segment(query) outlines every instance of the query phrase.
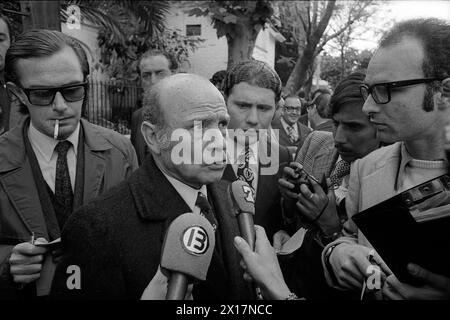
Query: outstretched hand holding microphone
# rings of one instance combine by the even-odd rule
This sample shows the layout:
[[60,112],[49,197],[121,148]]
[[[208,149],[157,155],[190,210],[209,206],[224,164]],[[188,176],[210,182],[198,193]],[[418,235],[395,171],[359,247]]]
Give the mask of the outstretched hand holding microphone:
[[264,298],[273,300],[278,299],[285,299],[295,297],[290,291],[283,278],[274,248],[271,246],[264,229],[260,226],[254,225],[253,218],[255,211],[253,193],[249,185],[243,181],[237,180],[230,185],[230,192],[236,217],[237,218],[241,237],[235,237],[234,244],[236,248],[242,257],[241,266],[244,270],[244,280],[256,284],[261,291]]

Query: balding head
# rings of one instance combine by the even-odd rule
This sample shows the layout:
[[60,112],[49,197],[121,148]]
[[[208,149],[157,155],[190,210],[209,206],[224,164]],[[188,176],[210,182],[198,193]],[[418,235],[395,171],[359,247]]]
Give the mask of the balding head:
[[[229,119],[224,99],[219,90],[207,79],[197,75],[189,74],[176,74],[164,79],[159,82],[148,91],[144,93],[144,121],[142,127],[142,132],[152,154],[153,158],[164,172],[181,181],[196,188],[200,186],[221,179],[224,167],[224,144],[227,126]],[[202,136],[209,133],[214,135],[215,139],[211,140]],[[222,158],[216,160],[214,155],[218,155]],[[204,162],[205,158],[214,160]],[[203,151],[208,151],[206,157]]]
[[161,135],[169,131],[178,127],[174,122],[190,116],[193,112],[202,113],[214,112],[218,110],[226,110],[225,103],[222,95],[218,89],[207,79],[198,75],[184,73],[170,76],[162,80],[152,87],[144,92],[144,120],[156,125]]

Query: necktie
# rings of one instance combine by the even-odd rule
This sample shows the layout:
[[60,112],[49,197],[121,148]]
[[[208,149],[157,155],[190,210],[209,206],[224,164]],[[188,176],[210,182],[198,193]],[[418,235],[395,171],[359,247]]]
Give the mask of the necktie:
[[[64,141],[58,143],[55,149],[58,154],[56,168],[55,191],[55,196],[57,201],[59,205],[59,213],[57,218],[59,222],[61,221],[65,221],[68,216],[72,212],[73,204],[73,194],[67,161],[67,153],[72,144],[68,141]],[[60,223],[61,226],[65,223]],[[59,215],[63,215],[62,217]]]
[[249,163],[250,158],[253,154],[251,150],[248,145],[246,145],[244,151],[244,152],[239,158],[238,164],[237,175],[238,179],[247,182],[251,188],[252,189],[253,195],[255,195],[255,191],[253,183],[254,179],[254,173],[252,169],[250,168]]
[[331,175],[330,174],[330,179],[333,187],[335,188],[339,187],[341,183],[343,178],[350,173],[350,163],[344,160],[340,160],[336,165]]
[[214,216],[211,206],[208,201],[205,195],[204,195],[200,192],[198,192],[198,194],[195,205],[199,207],[200,209],[200,214],[204,216],[211,224],[213,228],[215,232],[217,228],[217,222]]
[[287,127],[289,138],[291,142],[291,143],[295,143],[296,142],[298,137],[295,134],[294,130],[292,126],[288,125]]

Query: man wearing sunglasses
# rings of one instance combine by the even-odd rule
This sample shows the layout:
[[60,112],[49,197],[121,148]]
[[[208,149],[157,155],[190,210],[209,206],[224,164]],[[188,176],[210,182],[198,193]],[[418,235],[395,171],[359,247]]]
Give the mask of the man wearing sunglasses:
[[[436,19],[416,19],[399,23],[383,37],[378,50],[372,58],[369,64],[364,84],[359,88],[365,101],[363,109],[376,129],[378,137],[381,141],[392,145],[376,150],[368,156],[353,163],[351,173],[346,206],[349,217],[408,189],[446,173],[447,164],[442,146],[444,113],[438,106],[442,103],[443,83],[450,75],[450,26],[447,22]],[[368,268],[371,264],[371,248],[367,240],[350,220],[345,227],[345,236],[328,245],[323,252],[322,257],[326,276],[329,284],[341,289],[360,291],[368,275]],[[423,283],[423,286],[415,287],[398,281],[376,252],[372,259],[381,266],[382,274],[387,278],[383,286],[382,295],[388,299],[429,299],[450,298],[450,279],[443,277],[421,267],[410,263],[407,268],[411,275]]]
[[60,32],[47,30],[31,30],[18,36],[7,52],[5,61],[5,77],[8,88],[22,103],[21,112],[27,115],[21,123],[0,137],[0,298],[29,297],[48,294],[52,279],[52,272],[46,281],[35,282],[45,274],[43,261],[56,261],[62,254],[41,246],[47,242],[57,240],[66,220],[76,208],[128,177],[137,166],[136,154],[129,140],[114,131],[96,126],[80,118],[84,106],[87,102],[87,81],[89,66],[85,52],[76,40]]

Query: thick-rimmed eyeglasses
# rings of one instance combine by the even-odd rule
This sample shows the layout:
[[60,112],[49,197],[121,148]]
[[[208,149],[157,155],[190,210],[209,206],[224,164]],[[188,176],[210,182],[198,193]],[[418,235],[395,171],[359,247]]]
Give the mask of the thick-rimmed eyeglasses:
[[396,88],[414,85],[432,82],[441,80],[438,78],[423,78],[421,79],[415,79],[399,81],[381,83],[377,83],[369,86],[370,85],[364,84],[360,85],[360,92],[364,101],[367,100],[368,96],[371,95],[376,104],[386,104],[390,102],[391,98],[391,92],[392,88]]
[[296,112],[294,113],[299,113],[301,112],[301,108],[300,107],[286,106],[284,107],[287,112],[293,113]]
[[81,83],[71,84],[63,86],[58,87],[36,88],[26,88],[20,87],[27,97],[30,104],[38,106],[47,106],[52,104],[55,98],[56,93],[59,92],[67,102],[76,102],[81,100],[85,97],[87,85],[87,82],[83,82]]

